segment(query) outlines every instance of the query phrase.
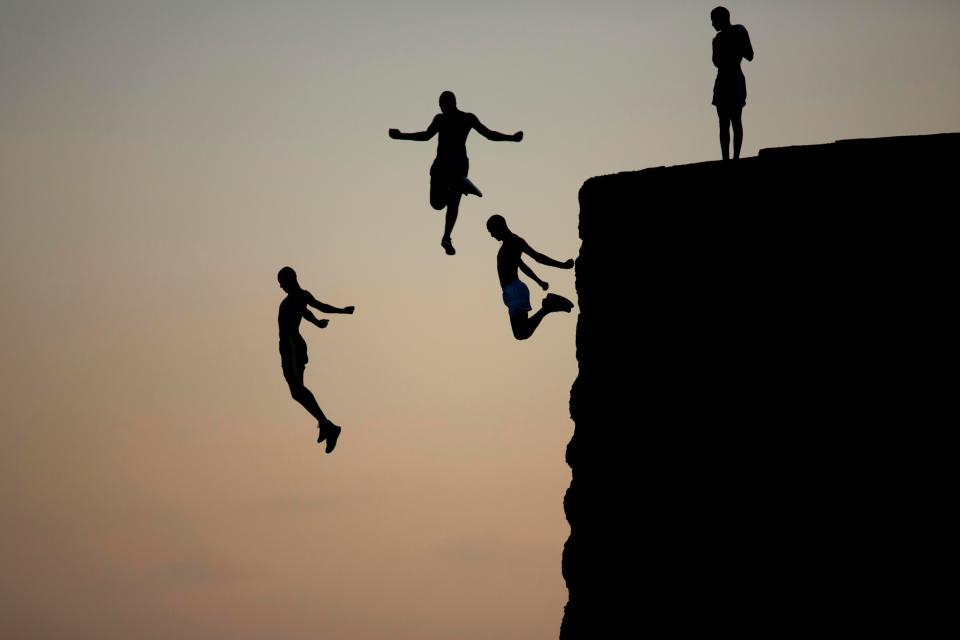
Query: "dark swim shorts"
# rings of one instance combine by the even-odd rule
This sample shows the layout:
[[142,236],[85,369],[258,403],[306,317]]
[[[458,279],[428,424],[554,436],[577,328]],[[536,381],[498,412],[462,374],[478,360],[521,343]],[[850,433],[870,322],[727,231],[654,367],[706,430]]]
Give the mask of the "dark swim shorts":
[[466,156],[450,155],[444,155],[442,156],[437,156],[430,168],[430,172],[431,180],[435,180],[444,182],[448,182],[468,176],[469,166],[469,161]]
[[531,311],[530,296],[528,286],[518,279],[503,287],[503,301],[508,309],[508,313],[511,317],[520,313]]
[[289,336],[281,339],[279,343],[279,349],[281,357],[282,367],[284,374],[301,372],[308,361],[307,348],[306,343],[302,336]]

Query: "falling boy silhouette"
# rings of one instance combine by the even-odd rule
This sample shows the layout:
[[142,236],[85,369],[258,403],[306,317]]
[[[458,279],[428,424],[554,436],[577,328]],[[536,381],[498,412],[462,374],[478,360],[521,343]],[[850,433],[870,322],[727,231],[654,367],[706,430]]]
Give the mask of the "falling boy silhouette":
[[745,78],[740,67],[743,58],[751,62],[755,56],[747,29],[741,25],[731,25],[730,13],[725,7],[719,6],[711,11],[711,23],[718,33],[714,38],[712,45],[713,49],[712,60],[717,69],[712,102],[716,107],[719,121],[721,150],[723,160],[729,160],[730,127],[732,123],[734,135],[734,160],[739,158],[743,139],[742,110],[746,102],[746,87]]
[[335,314],[351,314],[355,311],[353,305],[341,309],[317,301],[311,293],[301,288],[294,270],[286,265],[278,272],[278,282],[287,295],[280,304],[278,316],[279,334],[279,345],[283,374],[290,390],[291,396],[307,410],[318,422],[318,443],[326,441],[326,453],[331,453],[334,449],[342,429],[327,418],[318,405],[311,391],[304,386],[303,381],[305,365],[308,361],[306,343],[299,331],[301,319],[305,318],[320,328],[326,327],[330,320],[317,318],[306,307],[311,306],[324,313]]
[[531,310],[529,288],[518,278],[518,270],[534,280],[544,290],[548,289],[548,283],[540,279],[521,259],[524,253],[544,265],[570,270],[574,265],[574,259],[561,262],[550,258],[532,249],[524,239],[510,231],[504,218],[499,215],[492,215],[487,222],[487,228],[491,235],[502,243],[497,256],[497,265],[498,275],[503,293],[503,302],[507,306],[514,337],[519,340],[524,340],[530,337],[547,314],[560,311],[571,312],[574,303],[564,297],[551,293],[546,295],[539,310],[532,317],[527,314]]
[[450,91],[444,91],[439,98],[441,113],[436,115],[426,131],[414,133],[403,133],[396,129],[389,129],[389,136],[394,139],[420,141],[428,141],[435,135],[439,134],[436,158],[430,169],[430,204],[436,210],[447,209],[441,245],[448,255],[455,255],[455,249],[452,243],[452,232],[457,219],[461,195],[472,194],[482,198],[482,193],[467,177],[469,165],[465,144],[469,132],[474,129],[489,140],[521,142],[523,135],[522,130],[510,135],[491,130],[484,126],[474,114],[461,111],[457,108],[455,95]]

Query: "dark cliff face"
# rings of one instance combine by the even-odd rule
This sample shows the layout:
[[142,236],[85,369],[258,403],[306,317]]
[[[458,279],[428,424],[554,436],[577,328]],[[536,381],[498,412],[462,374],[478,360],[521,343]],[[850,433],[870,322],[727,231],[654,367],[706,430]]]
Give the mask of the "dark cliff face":
[[570,595],[561,630],[563,640],[726,631],[767,637],[794,631],[853,630],[865,615],[876,625],[895,627],[906,620],[903,606],[888,603],[892,577],[883,562],[883,505],[900,500],[886,453],[907,441],[897,436],[930,416],[922,398],[922,358],[938,348],[939,308],[952,301],[953,287],[944,291],[952,238],[960,133],[934,136],[847,141],[826,145],[764,150],[756,158],[645,170],[588,179],[580,191],[582,248],[576,267],[580,313],[577,332],[579,371],[569,402],[576,430],[566,452],[573,478],[563,504],[572,530],[563,555],[563,571]]

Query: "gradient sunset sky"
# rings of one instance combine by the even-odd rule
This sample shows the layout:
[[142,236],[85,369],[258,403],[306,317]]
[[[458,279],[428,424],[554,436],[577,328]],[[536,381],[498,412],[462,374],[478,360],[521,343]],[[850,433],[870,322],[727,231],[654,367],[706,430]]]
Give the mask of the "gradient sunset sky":
[[[568,530],[561,502],[571,476],[563,455],[573,427],[568,414],[569,388],[576,376],[575,314],[550,316],[527,343],[513,340],[495,271],[497,244],[483,226],[497,212],[537,249],[561,261],[578,255],[578,188],[592,175],[719,158],[712,89],[710,2],[422,1],[0,1],[0,377],[2,381],[0,468],[0,637],[7,639],[513,640],[556,637],[567,596],[559,565]],[[750,32],[757,59],[746,64],[745,156],[765,147],[822,143],[841,139],[960,131],[960,3],[955,0],[746,0],[725,5]],[[520,145],[469,137],[470,175],[486,197],[463,199],[452,259],[439,247],[442,219],[427,203],[428,170],[436,144],[389,140],[387,128],[426,129],[446,88],[493,130],[526,132]],[[355,316],[332,316],[329,328],[301,327],[311,352],[305,382],[344,432],[335,454],[324,456],[309,415],[288,396],[277,351],[278,269],[286,264],[320,301],[358,308]],[[573,272],[536,267],[552,290],[574,299]],[[608,303],[624,307],[643,283],[639,274],[622,274],[623,298]],[[609,216],[646,214],[639,202]],[[609,428],[634,428],[637,415]]]

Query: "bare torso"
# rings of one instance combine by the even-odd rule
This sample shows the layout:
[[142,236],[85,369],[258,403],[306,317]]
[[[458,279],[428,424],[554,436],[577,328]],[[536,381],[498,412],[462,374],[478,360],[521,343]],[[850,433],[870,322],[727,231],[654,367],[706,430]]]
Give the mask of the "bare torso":
[[281,340],[290,336],[300,336],[299,327],[307,306],[308,294],[304,291],[289,293],[280,304],[278,314],[279,336]]
[[467,137],[477,118],[471,113],[457,111],[452,113],[442,113],[435,116],[433,124],[438,130],[438,136],[437,157],[446,156],[466,156],[466,149],[465,145]]
[[510,283],[518,279],[518,271],[525,244],[524,240],[518,236],[510,234],[502,243],[497,255],[497,269],[501,287],[504,287]]

